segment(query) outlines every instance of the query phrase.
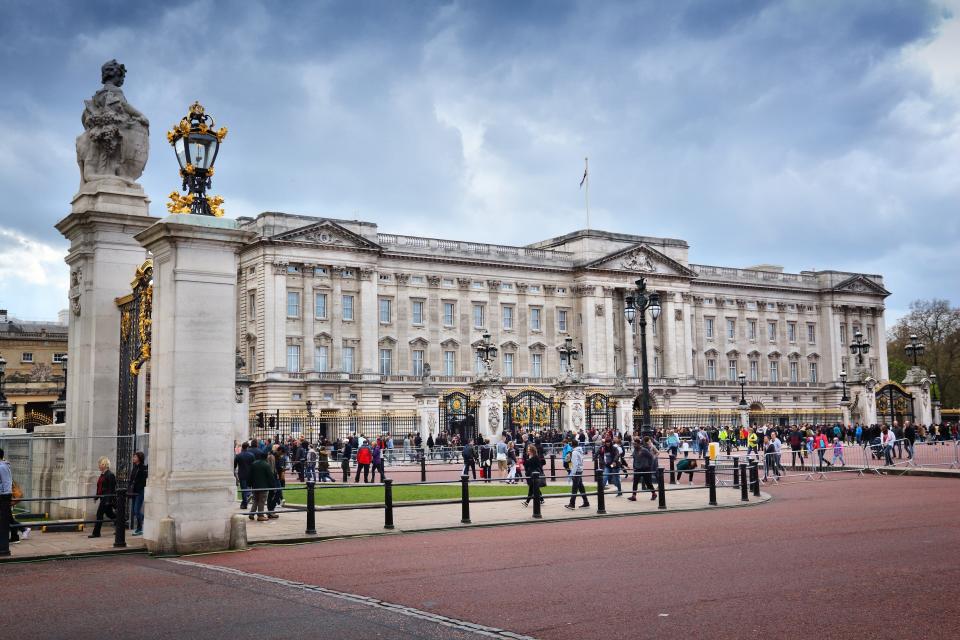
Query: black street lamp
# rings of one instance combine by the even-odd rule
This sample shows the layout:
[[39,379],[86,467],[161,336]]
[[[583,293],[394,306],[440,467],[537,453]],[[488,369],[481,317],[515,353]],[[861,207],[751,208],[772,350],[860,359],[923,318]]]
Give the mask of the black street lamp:
[[918,358],[923,354],[925,347],[923,343],[919,342],[918,336],[915,334],[910,334],[910,344],[905,346],[905,352],[910,356],[912,356],[914,368],[918,366]]
[[640,278],[635,283],[638,289],[631,295],[627,295],[625,299],[625,316],[632,328],[638,314],[639,320],[641,343],[642,417],[641,436],[652,435],[650,415],[649,386],[646,341],[646,310],[650,310],[651,316],[655,322],[660,314],[661,309],[659,293],[655,292],[647,293],[645,278]]
[[220,145],[227,133],[227,129],[222,127],[218,130],[214,130],[215,124],[213,118],[204,112],[204,107],[196,101],[190,108],[188,114],[167,134],[168,140],[174,148],[180,168],[180,174],[183,180],[182,190],[188,191],[188,195],[182,196],[175,191],[169,195],[171,202],[166,205],[171,213],[217,216],[223,216],[223,198],[219,196],[207,197],[206,190],[211,187],[214,168]]
[[311,400],[307,400],[306,403],[306,412],[308,417],[312,417],[312,408],[313,404]]
[[62,389],[58,397],[58,402],[64,403],[66,402],[67,386],[67,381],[68,357],[63,354],[61,362],[63,373],[64,380]]
[[939,390],[937,384],[938,379],[936,374],[931,372],[929,375],[929,377],[931,384],[930,391],[931,397],[931,401],[939,401]]
[[745,410],[748,405],[745,397],[745,393],[746,375],[741,371],[738,376],[738,382],[741,388],[741,397],[740,401],[739,406],[741,410]]
[[841,402],[849,402],[849,398],[847,395],[846,388],[847,372],[842,370],[839,374],[840,379],[842,384],[842,395]]
[[854,333],[854,341],[849,346],[851,353],[852,354],[857,356],[857,361],[858,365],[863,365],[863,355],[869,353],[870,345],[867,341],[863,340],[863,335],[859,330]]
[[485,367],[486,373],[490,375],[492,364],[497,356],[498,350],[491,340],[491,335],[489,332],[485,332],[482,336],[482,341],[478,346],[476,352],[479,359],[484,363]]
[[566,367],[566,371],[565,372],[568,376],[573,374],[573,361],[578,359],[579,355],[579,350],[573,346],[573,337],[567,336],[562,346],[556,347],[561,357],[565,359]]

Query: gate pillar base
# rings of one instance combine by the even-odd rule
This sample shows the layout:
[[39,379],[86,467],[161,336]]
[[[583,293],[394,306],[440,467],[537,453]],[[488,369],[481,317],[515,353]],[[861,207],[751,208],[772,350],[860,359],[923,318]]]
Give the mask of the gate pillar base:
[[576,433],[581,429],[586,429],[586,385],[581,383],[563,380],[554,385],[557,397],[561,402],[561,416],[560,425],[564,433],[571,432]]
[[471,384],[478,399],[477,410],[477,436],[489,439],[491,443],[496,443],[503,428],[503,410],[504,394],[502,384],[498,381],[478,381]]
[[439,413],[439,391],[428,384],[424,384],[413,396],[416,402],[418,423],[418,430],[425,446],[429,435],[436,437],[440,430]]

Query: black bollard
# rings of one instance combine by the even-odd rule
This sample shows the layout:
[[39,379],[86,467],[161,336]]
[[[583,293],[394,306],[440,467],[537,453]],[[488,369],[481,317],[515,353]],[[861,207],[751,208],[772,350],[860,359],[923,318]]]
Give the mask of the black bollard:
[[605,514],[605,499],[602,470],[597,469],[595,473],[597,484],[597,514]]
[[710,506],[717,506],[716,489],[716,466],[708,463],[706,470],[706,480],[708,488],[709,502]]
[[540,502],[541,498],[541,493],[539,483],[540,477],[541,477],[539,472],[534,472],[531,477],[531,479],[533,490],[533,518],[538,519],[542,518],[541,506]]
[[552,453],[550,456],[550,479],[556,479],[556,472],[555,463],[556,455]]
[[307,511],[306,522],[306,527],[305,534],[310,535],[316,535],[315,514],[315,481],[309,480],[306,484],[306,507]]
[[426,482],[426,467],[425,456],[422,451],[420,457],[420,462],[421,482]]
[[390,530],[394,529],[393,508],[392,479],[383,479],[384,489],[384,495],[385,521],[384,528]]
[[740,477],[741,502],[749,502],[749,491],[747,477],[747,466],[746,465],[739,467]]
[[657,468],[658,509],[666,509],[666,502],[664,476],[664,472],[663,468]]
[[757,460],[753,460],[750,467],[751,481],[754,496],[759,497],[760,495],[760,486],[759,477],[758,462]]
[[461,523],[463,524],[470,524],[471,522],[470,516],[469,495],[469,477],[465,474],[461,476],[461,490],[462,488],[461,497],[462,514]]
[[126,488],[118,488],[115,499],[115,508],[116,510],[114,522],[115,526],[115,535],[114,548],[122,548],[127,546],[125,539],[126,527],[126,505],[127,499]]
[[10,556],[9,543],[9,534],[10,522],[6,515],[11,512],[12,494],[0,495],[0,557]]
[[669,484],[676,484],[675,461],[675,457],[671,456],[669,457],[670,465],[670,479]]
[[740,481],[739,457],[733,459],[733,487],[739,487]]

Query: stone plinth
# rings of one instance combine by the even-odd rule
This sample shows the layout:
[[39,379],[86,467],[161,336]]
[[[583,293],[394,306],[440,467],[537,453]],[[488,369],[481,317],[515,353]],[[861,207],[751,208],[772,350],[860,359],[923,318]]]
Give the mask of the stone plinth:
[[416,404],[416,409],[418,417],[419,432],[422,439],[425,443],[428,437],[432,433],[435,437],[439,431],[439,390],[429,385],[424,385],[419,391],[413,394]]
[[634,424],[633,419],[633,404],[635,396],[634,391],[624,386],[619,386],[611,393],[610,400],[615,403],[615,427],[623,434],[627,434],[632,433]]
[[[148,200],[141,189],[121,187],[104,188],[79,194],[74,198],[72,212],[55,226],[71,242],[66,261],[70,268],[70,312],[68,336],[69,367],[66,404],[64,468],[60,495],[92,495],[95,491],[99,457],[106,456],[115,462],[118,406],[120,318],[115,299],[130,293],[135,271],[147,257],[146,250],[132,237],[157,221],[148,215]],[[96,506],[91,500],[60,502],[56,516],[77,518]]]
[[503,412],[504,392],[502,384],[496,377],[488,379],[480,380],[472,383],[473,393],[478,399],[477,412],[477,432],[479,436],[490,440],[492,444],[496,441],[503,428]]
[[930,389],[931,389],[931,382],[925,370],[919,367],[911,367],[902,383],[904,388],[913,395],[914,423],[928,426],[934,424],[934,415]]
[[576,381],[568,380],[560,380],[554,387],[563,407],[561,427],[564,433],[570,432],[577,433],[586,426],[586,385]]
[[146,491],[144,536],[148,549],[154,553],[207,551],[229,548],[231,538],[231,517],[235,509],[235,487],[232,472],[236,370],[235,366],[237,251],[253,234],[238,230],[234,220],[188,215],[169,216],[136,236],[138,241],[153,254],[154,272],[152,343],[150,478]]

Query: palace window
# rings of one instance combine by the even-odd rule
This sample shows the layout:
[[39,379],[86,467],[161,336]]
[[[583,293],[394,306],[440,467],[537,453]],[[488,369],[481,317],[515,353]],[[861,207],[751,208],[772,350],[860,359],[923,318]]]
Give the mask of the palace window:
[[568,332],[568,311],[565,309],[557,309],[557,327],[558,331],[563,332]]
[[716,360],[711,358],[706,360],[706,376],[707,380],[712,381],[716,380]]
[[355,370],[354,365],[354,347],[343,347],[342,351],[341,368],[343,372],[350,373],[354,373]]
[[456,351],[444,351],[443,356],[444,376],[452,376],[456,375]]
[[475,303],[473,305],[473,310],[474,328],[480,329],[484,328],[485,324],[485,307],[483,304]]
[[315,293],[315,318],[318,319],[323,320],[327,318],[327,293]]
[[847,328],[845,323],[840,323],[840,340],[842,349],[847,347]]
[[538,353],[532,353],[531,356],[531,377],[536,378],[542,377],[542,354]]
[[776,341],[777,333],[777,325],[776,321],[768,321],[767,325],[768,329],[768,340],[772,342]]
[[808,367],[809,371],[809,381],[812,383],[818,383],[818,366],[816,362],[811,362]]
[[477,374],[484,372],[486,368],[486,366],[482,358],[477,353],[475,356],[475,370]]
[[727,379],[730,381],[737,381],[737,362],[734,358],[730,360],[728,360],[728,375]]
[[301,267],[298,265],[295,265],[291,264],[287,266],[287,273],[290,274],[297,274],[301,272]]
[[354,321],[354,295],[343,295],[341,300],[342,310],[342,320],[347,321]]
[[816,344],[816,323],[807,323],[807,338],[808,344]]
[[751,360],[749,363],[749,380],[752,382],[757,382],[759,378],[759,362],[756,360]]
[[383,376],[391,375],[392,371],[392,349],[379,349],[380,375],[385,375]]
[[256,315],[256,292],[248,292],[247,315],[248,321],[254,320]]
[[514,353],[503,353],[503,375],[508,378],[513,377],[514,373]]
[[287,368],[288,372],[298,372],[301,370],[300,363],[300,345],[287,345]]
[[62,363],[64,358],[68,355],[65,353],[54,353],[52,356],[52,360],[53,364]]
[[300,318],[300,292],[294,291],[287,291],[287,318]]
[[533,331],[541,331],[541,321],[542,309],[538,307],[530,307],[530,329]]
[[443,278],[442,281],[442,286],[447,288],[451,288],[454,287],[454,280],[451,278]]
[[796,323],[792,322],[787,322],[787,332],[788,342],[792,343],[796,343]]
[[754,319],[748,319],[748,339],[754,342],[757,338],[757,321]]
[[329,370],[329,346],[315,346],[314,363],[314,370],[318,372],[325,372]]
[[706,317],[704,320],[705,337],[709,340],[712,340],[714,336],[714,318],[710,317]]
[[456,307],[454,302],[443,302],[443,323],[445,327],[450,327],[454,326],[455,312]]
[[379,298],[379,319],[380,323],[387,324],[391,323],[392,313],[392,300],[385,298]]
[[424,300],[412,300],[411,312],[412,324],[417,325],[424,325]]
[[735,331],[736,323],[734,319],[726,319],[727,332],[727,336],[728,340],[735,340]]
[[797,383],[799,380],[799,366],[797,362],[790,362],[789,368],[790,372],[790,383]]
[[660,363],[659,356],[655,355],[653,359],[653,371],[652,376],[656,378],[660,377]]
[[779,382],[779,364],[775,361],[771,361],[769,367],[770,365],[770,381],[775,383]]
[[421,286],[426,283],[425,276],[421,275],[412,275],[409,282],[413,285]]
[[412,351],[412,375],[419,377],[423,375],[424,368],[424,351],[418,349]]
[[513,330],[513,316],[514,308],[511,306],[502,306],[502,328],[505,330]]
[[640,365],[640,361],[638,356],[634,356],[632,364],[632,377],[639,377]]

